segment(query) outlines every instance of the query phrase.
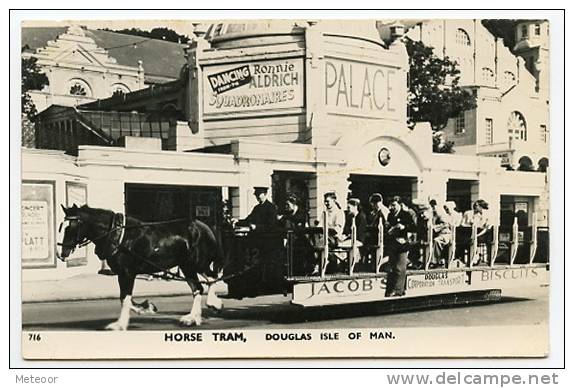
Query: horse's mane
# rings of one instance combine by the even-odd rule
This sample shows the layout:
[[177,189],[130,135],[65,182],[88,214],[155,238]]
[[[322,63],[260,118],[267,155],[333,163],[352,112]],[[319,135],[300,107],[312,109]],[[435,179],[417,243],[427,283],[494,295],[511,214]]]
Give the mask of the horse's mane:
[[110,210],[98,208],[94,208],[90,207],[87,205],[83,205],[80,207],[78,207],[78,211],[85,214],[90,218],[95,219],[100,219],[103,217],[110,217],[114,212]]

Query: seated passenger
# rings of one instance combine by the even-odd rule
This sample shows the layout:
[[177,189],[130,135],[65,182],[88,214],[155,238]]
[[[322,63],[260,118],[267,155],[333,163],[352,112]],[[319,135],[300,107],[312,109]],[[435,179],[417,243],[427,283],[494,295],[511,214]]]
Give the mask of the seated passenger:
[[344,247],[351,247],[351,230],[353,222],[354,221],[356,229],[356,234],[357,246],[361,246],[366,235],[367,222],[364,213],[360,211],[360,200],[353,198],[348,200],[347,206],[348,206],[344,227],[341,240],[340,241],[339,246]]
[[389,210],[383,203],[382,195],[378,193],[373,193],[369,199],[369,202],[372,208],[372,210],[370,214],[369,225],[370,226],[378,227],[380,221],[382,221],[383,226],[385,224],[389,214]]
[[444,205],[444,210],[445,214],[449,217],[449,223],[454,227],[460,226],[460,225],[462,221],[462,214],[460,213],[456,210],[457,206],[456,202],[454,201],[447,201]]
[[433,268],[445,266],[446,261],[445,259],[445,255],[451,243],[452,231],[452,220],[450,216],[437,205],[436,201],[432,200],[435,202],[431,202],[431,207],[433,210],[433,256],[429,267]]
[[288,230],[293,230],[303,228],[308,226],[307,220],[307,216],[303,210],[299,206],[299,200],[295,194],[290,194],[286,201],[286,208],[285,214],[279,216],[279,225],[284,228]]
[[[345,215],[341,207],[337,201],[337,195],[333,192],[329,192],[324,195],[324,203],[326,210],[327,223],[327,227],[334,232],[334,239],[329,235],[329,242],[334,245],[341,239],[345,222]],[[322,219],[319,224],[322,226]]]

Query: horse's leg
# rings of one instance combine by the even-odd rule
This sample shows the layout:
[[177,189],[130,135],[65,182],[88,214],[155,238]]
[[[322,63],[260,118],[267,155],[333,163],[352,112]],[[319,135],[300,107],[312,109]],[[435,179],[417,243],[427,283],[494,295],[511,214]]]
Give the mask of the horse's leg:
[[[215,310],[218,312],[223,308],[223,304],[222,300],[218,297],[215,291],[216,291],[216,287],[221,284],[223,283],[219,281],[218,282],[212,283],[209,284],[207,294],[206,306]],[[208,278],[206,278],[210,281],[212,280]]]
[[192,307],[190,313],[185,315],[180,318],[180,323],[186,326],[190,326],[194,325],[200,326],[202,322],[201,301],[201,295],[202,287],[200,283],[196,273],[190,268],[188,266],[182,267],[181,268],[186,278],[187,282],[191,289],[193,296],[193,302]]
[[135,279],[135,275],[128,274],[123,272],[118,275],[118,280],[120,289],[120,293],[121,309],[119,318],[115,321],[106,326],[106,330],[127,330],[129,323],[130,315],[130,311],[132,308],[132,295]]

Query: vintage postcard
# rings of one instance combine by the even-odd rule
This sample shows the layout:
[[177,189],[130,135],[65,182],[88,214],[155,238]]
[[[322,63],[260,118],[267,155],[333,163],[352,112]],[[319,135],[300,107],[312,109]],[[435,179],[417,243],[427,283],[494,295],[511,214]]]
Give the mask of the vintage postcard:
[[372,19],[102,20],[24,20],[21,25],[22,104],[21,187],[22,358],[29,360],[208,358],[507,357],[544,357],[549,354],[550,206],[549,37],[553,27],[547,19],[402,19],[381,17]]

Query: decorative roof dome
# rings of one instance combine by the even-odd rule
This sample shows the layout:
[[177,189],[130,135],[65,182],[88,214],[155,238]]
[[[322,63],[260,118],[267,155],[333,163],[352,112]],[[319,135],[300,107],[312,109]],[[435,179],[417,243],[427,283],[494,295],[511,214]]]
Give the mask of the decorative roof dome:
[[293,20],[247,20],[243,21],[229,21],[211,24],[208,28],[205,35],[205,39],[215,42],[226,40],[231,40],[256,36],[272,35],[299,34],[303,33],[303,26],[307,23],[303,22],[297,22]]
[[[250,20],[246,21],[230,21],[211,24],[206,31],[205,38],[217,46],[220,43],[228,41],[235,41],[244,39],[259,38],[274,36],[291,36],[302,35],[305,29],[311,24],[310,21],[300,20]],[[323,20],[317,21],[313,20],[314,23],[318,23],[320,30],[326,33],[354,36],[371,40],[381,42],[381,38],[377,29],[376,20]]]

